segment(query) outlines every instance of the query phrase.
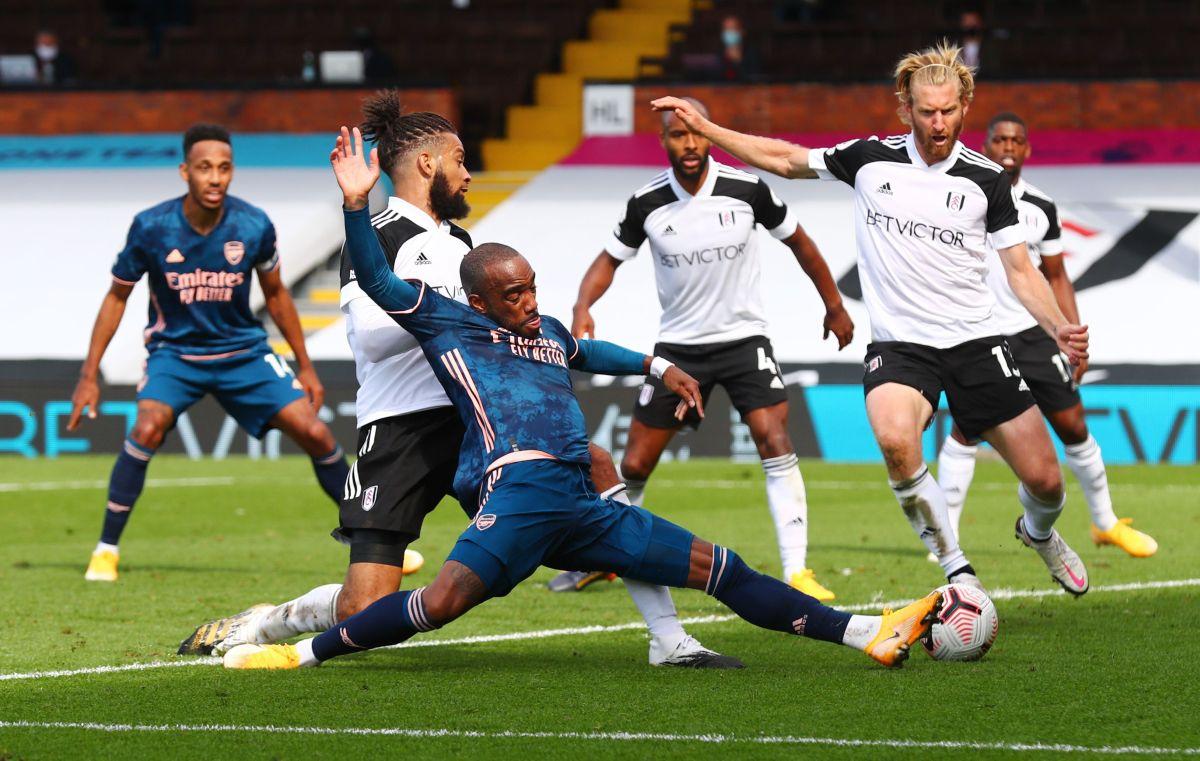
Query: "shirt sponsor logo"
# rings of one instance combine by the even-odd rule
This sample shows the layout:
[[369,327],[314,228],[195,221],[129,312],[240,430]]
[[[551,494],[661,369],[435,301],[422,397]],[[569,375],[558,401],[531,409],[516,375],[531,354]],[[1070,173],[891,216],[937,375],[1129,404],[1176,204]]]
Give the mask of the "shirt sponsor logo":
[[173,249],[164,260],[168,263],[175,264],[184,262],[185,258],[179,249]]
[[663,253],[658,256],[661,265],[668,268],[679,268],[683,266],[691,266],[717,263],[734,260],[741,256],[744,252],[746,244],[742,243],[737,245],[721,246],[699,249],[684,253]]
[[485,513],[481,513],[476,517],[475,522],[477,528],[481,531],[488,529],[496,523],[497,517],[495,514]]
[[946,245],[963,248],[964,233],[960,231],[905,219],[867,209],[866,214],[866,222],[868,226],[882,227],[885,232],[933,242],[939,242]]
[[378,487],[377,485],[373,485],[364,490],[362,501],[362,509],[365,511],[370,511],[376,502]]
[[566,368],[568,366],[565,351],[560,343],[549,338],[541,337],[530,339],[522,337],[506,331],[492,330],[491,334],[493,343],[508,343],[512,354],[516,356]]
[[231,266],[236,266],[243,260],[245,253],[245,247],[243,242],[239,241],[230,241],[225,243],[224,248],[224,257]]
[[232,300],[233,289],[245,283],[245,274],[239,272],[209,271],[198,268],[191,272],[165,272],[164,274],[168,288],[178,292],[180,303],[189,304],[196,302],[228,302]]
[[956,212],[960,211],[964,208],[965,202],[965,195],[962,193],[951,192],[947,193],[946,205],[949,210]]

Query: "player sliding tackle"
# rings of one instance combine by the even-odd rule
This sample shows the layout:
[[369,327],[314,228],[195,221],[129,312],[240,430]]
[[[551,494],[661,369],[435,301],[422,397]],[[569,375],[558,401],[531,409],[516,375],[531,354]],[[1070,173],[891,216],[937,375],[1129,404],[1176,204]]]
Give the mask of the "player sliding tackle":
[[380,173],[376,151],[364,163],[361,133],[343,128],[330,158],[344,197],[347,249],[361,289],[416,338],[467,428],[454,485],[461,502],[476,501],[480,507],[474,522],[463,532],[435,580],[427,587],[390,594],[319,636],[291,645],[239,645],[224,655],[229,668],[270,669],[313,666],[334,657],[402,642],[421,632],[440,628],[490,598],[504,596],[542,564],[565,570],[603,570],[650,583],[703,590],[758,626],[858,648],[883,665],[900,666],[940,605],[942,595],[936,591],[898,611],[880,616],[857,616],[835,610],[777,580],[751,570],[732,550],[706,542],[645,510],[600,497],[588,475],[588,442],[582,413],[573,392],[570,369],[617,375],[651,374],[682,399],[676,413],[703,412],[697,381],[665,360],[636,353],[607,342],[575,339],[558,320],[538,314],[535,276],[527,261],[511,248],[493,243],[478,246],[464,258],[460,270],[470,306],[440,296],[420,282],[405,282],[394,275],[371,227],[366,200]]

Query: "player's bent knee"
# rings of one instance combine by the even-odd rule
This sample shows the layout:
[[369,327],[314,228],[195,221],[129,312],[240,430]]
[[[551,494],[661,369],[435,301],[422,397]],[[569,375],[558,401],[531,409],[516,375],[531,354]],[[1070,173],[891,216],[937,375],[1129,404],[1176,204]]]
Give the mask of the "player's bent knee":
[[622,460],[620,470],[621,477],[626,480],[644,481],[648,480],[653,470],[655,463],[650,461],[646,458],[634,456],[632,457],[627,454]]
[[130,439],[140,446],[150,450],[155,450],[161,446],[166,434],[166,427],[162,420],[155,418],[139,418],[129,435]]
[[1056,503],[1064,497],[1064,483],[1060,469],[1056,466],[1025,477],[1022,482],[1030,493],[1040,501],[1048,503]]

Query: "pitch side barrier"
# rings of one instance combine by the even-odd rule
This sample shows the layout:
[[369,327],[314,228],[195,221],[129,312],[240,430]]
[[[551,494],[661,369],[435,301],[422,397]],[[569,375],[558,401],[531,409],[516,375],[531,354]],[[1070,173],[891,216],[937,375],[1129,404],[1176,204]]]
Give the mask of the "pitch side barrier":
[[[1093,367],[1082,390],[1089,426],[1111,464],[1149,463],[1194,464],[1200,460],[1200,365],[1113,365]],[[71,361],[0,362],[0,455],[55,457],[88,453],[115,454],[137,413],[134,386],[105,386],[97,420],[87,420],[78,432],[66,432],[78,362]],[[877,462],[881,459],[864,414],[860,364],[801,365],[784,363],[782,368],[791,403],[790,434],[800,456],[839,462]],[[185,454],[195,458],[241,456],[272,458],[300,451],[276,431],[257,441],[241,431],[210,397],[205,399],[182,417],[160,451]],[[621,457],[641,379],[579,376],[575,382],[593,440]],[[663,455],[665,460],[711,457],[758,461],[748,429],[741,423],[723,391],[717,390],[706,403],[707,417],[701,429],[676,437]],[[316,363],[327,394],[321,414],[344,446],[355,442],[354,398],[356,387],[352,362],[333,361]],[[943,407],[924,436],[926,458],[934,458],[951,422]]]

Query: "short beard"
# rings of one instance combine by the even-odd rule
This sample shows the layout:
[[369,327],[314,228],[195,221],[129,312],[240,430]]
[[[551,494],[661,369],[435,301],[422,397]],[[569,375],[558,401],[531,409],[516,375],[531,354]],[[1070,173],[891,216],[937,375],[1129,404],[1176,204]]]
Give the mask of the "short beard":
[[456,193],[451,190],[447,177],[439,168],[434,177],[430,190],[430,206],[436,216],[439,220],[455,220],[465,218],[470,212],[470,207],[463,193]]
[[670,155],[669,159],[676,176],[682,178],[689,180],[699,178],[705,171],[708,165],[709,153],[699,155],[701,160],[698,166],[694,172],[689,173],[682,162],[682,156],[678,158]]

